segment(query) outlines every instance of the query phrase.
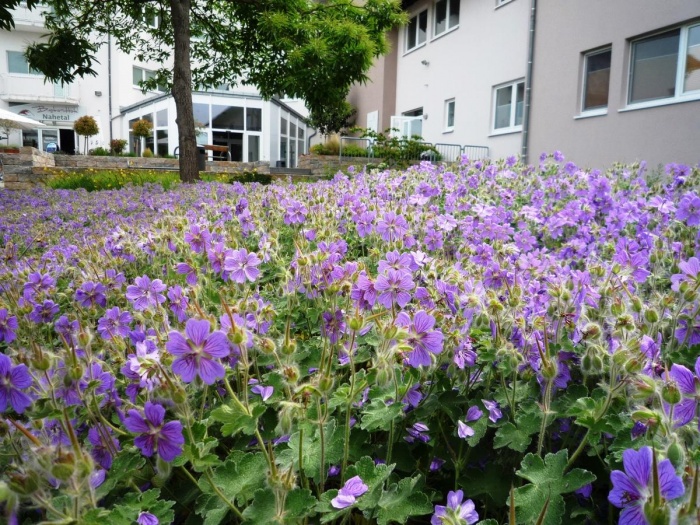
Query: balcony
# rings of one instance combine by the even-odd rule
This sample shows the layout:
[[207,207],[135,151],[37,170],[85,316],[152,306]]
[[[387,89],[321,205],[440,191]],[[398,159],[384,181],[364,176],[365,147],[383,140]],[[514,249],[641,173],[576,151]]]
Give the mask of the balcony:
[[44,77],[39,75],[0,74],[0,99],[7,102],[30,103],[46,103],[79,106],[80,92],[80,84],[73,84],[67,85],[44,82]]

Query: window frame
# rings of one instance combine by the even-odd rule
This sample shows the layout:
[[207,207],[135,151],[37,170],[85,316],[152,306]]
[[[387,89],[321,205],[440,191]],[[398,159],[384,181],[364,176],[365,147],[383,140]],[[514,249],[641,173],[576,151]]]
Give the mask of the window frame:
[[[437,0],[433,5],[433,16],[432,33],[433,31],[432,39],[436,39],[459,28],[460,24],[459,20],[461,13],[461,0]],[[445,29],[439,32],[437,30],[438,19],[437,18],[437,7],[440,2],[445,2]],[[456,24],[450,27],[450,12],[453,2],[458,6],[458,20]]]
[[[629,39],[629,62],[627,74],[626,106],[618,111],[624,111],[654,107],[691,101],[700,100],[700,89],[684,92],[685,76],[687,64],[688,38],[690,30],[694,28],[700,28],[700,21],[696,20],[692,22],[658,31],[639,38]],[[676,66],[676,72],[674,80],[674,92],[672,96],[655,98],[636,102],[631,99],[634,78],[635,60],[634,54],[636,45],[662,35],[669,34],[675,31],[680,31],[677,53]]]
[[[29,76],[34,77],[43,75],[40,71],[34,70],[30,67],[22,51],[8,50],[6,52],[7,67],[7,71],[9,75],[14,75]],[[27,72],[16,72],[10,71],[10,54],[20,55],[25,65],[27,66]]]
[[[517,115],[517,99],[518,85],[523,84],[523,105],[525,94],[525,79],[521,78],[516,80],[493,86],[492,91],[492,99],[491,135],[499,135],[513,133],[522,132],[523,124],[515,124],[515,120]],[[511,99],[510,103],[511,109],[509,123],[508,127],[497,128],[496,123],[498,90],[511,87]],[[523,108],[523,119],[524,117],[524,106]]]
[[[455,98],[445,100],[444,107],[444,133],[453,132],[455,128],[455,113],[456,109]],[[452,122],[450,125],[450,106],[452,106]]]
[[603,53],[610,52],[611,57],[609,70],[612,70],[612,45],[609,45],[597,48],[583,53],[582,76],[581,85],[582,89],[579,106],[579,116],[590,116],[603,115],[607,114],[610,101],[610,72],[608,78],[608,99],[605,106],[598,106],[587,109],[585,105],[588,81],[588,62],[589,58]]
[[[156,76],[156,72],[136,65],[132,64],[132,86],[137,89],[142,90],[141,86],[137,84],[133,84],[133,80],[134,74],[136,70],[141,70],[141,82],[145,81],[149,78],[148,74],[151,74],[153,78]],[[166,87],[158,85],[156,90],[149,90],[149,92],[162,93],[168,92],[166,89],[160,89]]]
[[[404,38],[405,38],[404,53],[408,53],[425,46],[428,40],[429,22],[429,17],[428,8],[426,7],[410,18],[408,23],[405,27]],[[416,45],[409,48],[409,34],[411,23],[414,19],[416,20],[415,37]],[[425,39],[421,42],[419,42],[420,17],[425,14]]]

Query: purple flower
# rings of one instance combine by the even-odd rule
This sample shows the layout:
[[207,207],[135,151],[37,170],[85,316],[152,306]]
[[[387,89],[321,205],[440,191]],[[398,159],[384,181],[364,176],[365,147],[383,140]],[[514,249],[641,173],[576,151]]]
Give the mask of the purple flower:
[[[474,435],[475,431],[469,426],[464,422],[458,419],[458,436],[462,439],[466,439]],[[475,405],[469,408],[466,415],[466,423],[479,420],[484,413]]]
[[676,213],[676,220],[683,221],[689,226],[696,226],[700,225],[700,197],[694,193],[690,192],[685,194],[679,203],[677,212]]
[[180,332],[171,331],[166,346],[166,350],[177,357],[172,364],[172,368],[175,373],[181,376],[183,381],[190,382],[198,375],[205,384],[212,384],[219,378],[225,377],[225,368],[215,359],[227,357],[230,352],[230,346],[225,333],[221,331],[215,331],[210,334],[210,325],[208,321],[204,320],[188,319],[185,328],[186,339]]
[[247,279],[252,282],[256,280],[260,275],[260,271],[257,267],[261,262],[256,253],[252,252],[248,253],[246,249],[234,250],[233,253],[225,259],[224,268],[227,272],[230,272],[230,279],[237,283],[245,283]]
[[28,276],[28,282],[24,284],[23,291],[23,297],[29,301],[33,301],[36,294],[40,292],[45,292],[51,289],[56,283],[55,279],[48,275],[43,275],[35,271]]
[[105,287],[100,283],[89,282],[83,284],[75,293],[75,300],[82,306],[86,308],[97,305],[101,307],[106,307]]
[[92,446],[92,455],[95,460],[103,469],[108,470],[111,468],[113,457],[120,449],[120,445],[118,440],[112,436],[112,431],[108,427],[101,425],[89,429],[88,434],[88,439]]
[[161,293],[168,287],[159,279],[151,280],[147,275],[135,278],[135,285],[129,285],[127,288],[126,298],[133,303],[135,309],[139,311],[146,310],[150,308],[157,308],[159,304],[165,302],[165,296]]
[[141,512],[136,520],[138,525],[159,525],[159,521],[156,516],[148,512]]
[[344,315],[342,310],[336,310],[334,314],[329,312],[325,312],[322,314],[323,322],[321,329],[324,336],[329,338],[331,344],[337,343],[340,338],[341,334],[345,333],[346,328],[346,324],[344,321]]
[[[260,384],[254,384],[255,385],[251,388],[251,392],[257,395],[260,395],[263,401],[267,400],[271,397],[274,392],[274,387],[270,386],[264,386]],[[257,383],[257,380],[250,380],[253,381]]]
[[359,217],[355,218],[356,225],[359,238],[362,238],[368,235],[372,232],[373,224],[376,215],[372,212],[363,212]]
[[129,431],[140,435],[134,439],[134,443],[142,452],[143,456],[150,457],[156,452],[165,462],[170,462],[180,455],[184,441],[181,422],[177,421],[170,421],[164,424],[165,408],[149,401],[145,403],[143,417],[138,410],[132,409],[128,411],[128,415],[124,419],[124,424]]
[[434,317],[428,314],[425,311],[421,310],[415,313],[412,323],[406,312],[402,312],[397,316],[396,325],[408,327],[409,335],[405,342],[414,349],[408,355],[408,364],[415,368],[422,366],[430,366],[432,362],[430,354],[438,354],[442,352],[443,346],[443,334],[437,330],[432,330],[435,323]]
[[408,224],[404,217],[391,212],[388,212],[384,214],[383,218],[378,221],[376,228],[377,232],[381,235],[382,239],[388,242],[392,242],[400,239],[408,230]]
[[185,279],[187,284],[194,287],[197,283],[197,272],[196,268],[187,263],[178,263],[176,266],[176,272],[181,275],[186,275]]
[[700,261],[697,257],[692,257],[686,261],[679,262],[679,268],[682,273],[680,274],[675,274],[671,276],[672,290],[678,292],[682,283],[687,282],[693,286],[696,282],[700,273]]
[[49,323],[59,314],[59,307],[52,300],[46,300],[41,304],[36,304],[33,310],[29,315],[29,319],[35,323],[40,324],[45,323]]
[[368,486],[363,482],[359,475],[352,478],[348,479],[342,488],[338,492],[337,496],[331,500],[331,504],[334,508],[343,509],[354,504],[357,498],[365,493],[369,490]]
[[498,402],[494,401],[485,400],[481,399],[485,407],[489,412],[489,420],[495,423],[502,417],[502,413],[499,407]]
[[30,397],[22,391],[30,387],[32,383],[32,378],[25,364],[13,366],[10,358],[3,354],[0,354],[0,413],[5,412],[9,404],[17,413],[23,413],[25,409],[29,407],[32,402]]
[[[695,364],[695,376],[689,369],[682,365],[673,364],[670,371],[670,375],[676,382],[680,391],[683,395],[683,399],[679,403],[674,406],[674,416],[675,426],[679,427],[689,423],[696,416],[700,402],[700,357],[698,357]],[[700,420],[697,427],[700,429]]]
[[185,242],[187,242],[195,253],[202,253],[208,245],[211,239],[211,235],[208,230],[197,225],[194,225],[190,227],[189,231],[185,233],[184,238]]
[[429,429],[427,425],[421,422],[418,422],[409,427],[406,430],[408,435],[403,438],[409,443],[413,443],[417,440],[426,443],[430,440],[430,436],[428,435]]
[[4,341],[9,344],[16,339],[16,331],[18,328],[18,322],[16,316],[9,316],[8,310],[3,308],[4,309],[0,309],[0,341]]
[[99,334],[103,339],[108,340],[112,339],[116,336],[123,337],[127,337],[129,334],[132,317],[129,311],[122,312],[119,307],[115,307],[106,311],[104,316],[98,320],[98,325],[97,329]]
[[440,470],[446,461],[446,460],[443,459],[438,457],[433,457],[430,464],[429,469],[430,472],[434,472]]
[[286,208],[284,218],[284,222],[289,225],[294,224],[300,224],[305,221],[308,210],[302,203],[295,200],[289,199],[285,204]]
[[175,315],[179,323],[183,322],[187,319],[187,315],[186,311],[188,307],[189,303],[187,296],[183,292],[182,288],[178,285],[168,288],[167,296],[169,308]]
[[387,308],[391,308],[392,304],[395,303],[402,309],[411,299],[410,290],[414,289],[415,285],[409,272],[390,269],[386,275],[382,274],[377,277],[374,287],[379,294],[377,299],[380,304]]
[[453,525],[466,523],[470,525],[476,523],[479,519],[478,513],[476,512],[474,503],[469,499],[463,502],[464,494],[462,490],[448,492],[447,500],[447,506],[436,505],[431,520],[431,525]]
[[674,468],[669,459],[666,459],[657,464],[658,479],[652,479],[653,473],[653,451],[649,446],[641,448],[638,452],[632,449],[625,450],[623,454],[623,464],[625,471],[614,470],[611,474],[611,479],[613,487],[608,496],[608,501],[617,507],[622,509],[619,520],[620,525],[645,525],[649,523],[645,514],[645,504],[651,497],[654,491],[654,486],[658,486],[660,495],[666,500],[672,500],[684,495],[685,489],[682,479],[676,475]]

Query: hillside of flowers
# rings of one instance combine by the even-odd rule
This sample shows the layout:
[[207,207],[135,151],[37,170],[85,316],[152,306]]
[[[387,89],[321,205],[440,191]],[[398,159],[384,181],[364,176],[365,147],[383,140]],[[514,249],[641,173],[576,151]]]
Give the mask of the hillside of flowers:
[[654,173],[643,165],[616,166],[604,172],[578,168],[556,152],[530,167],[511,159],[490,163],[465,159],[453,167],[423,163],[403,171],[338,173],[333,180],[306,184],[182,184],[167,192],[156,185],[95,192],[44,189],[0,193],[0,521],[12,524],[379,524],[697,524],[700,520],[700,169],[676,164]]

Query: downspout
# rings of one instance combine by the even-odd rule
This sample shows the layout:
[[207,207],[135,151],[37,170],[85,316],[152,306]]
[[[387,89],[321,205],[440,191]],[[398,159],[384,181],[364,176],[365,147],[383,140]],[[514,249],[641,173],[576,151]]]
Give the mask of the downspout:
[[521,155],[523,163],[528,164],[529,144],[530,110],[531,108],[531,91],[533,72],[534,53],[536,22],[537,0],[531,0],[531,7],[529,31],[528,54],[527,70],[526,75],[524,101],[524,109],[522,135]]
[[307,154],[310,153],[311,141],[311,139],[317,135],[319,130],[315,129],[314,133],[308,136],[307,139]]
[[109,122],[109,129],[110,149],[111,151],[113,136],[113,126],[112,97],[112,69],[111,46],[111,35],[112,34],[108,33],[108,86]]

